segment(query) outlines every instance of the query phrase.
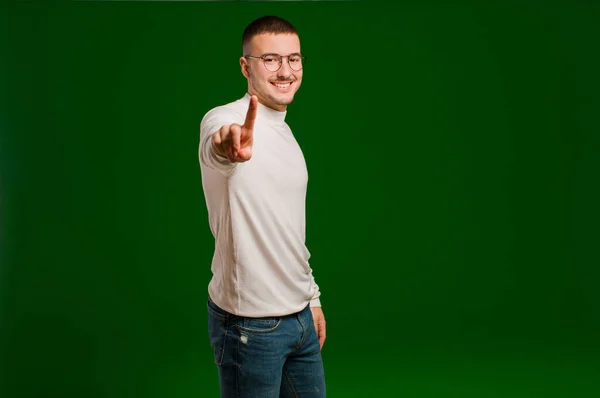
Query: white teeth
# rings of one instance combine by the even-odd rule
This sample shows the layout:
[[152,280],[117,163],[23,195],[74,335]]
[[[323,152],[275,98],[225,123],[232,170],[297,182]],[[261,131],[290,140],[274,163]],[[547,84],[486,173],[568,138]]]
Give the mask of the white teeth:
[[277,83],[274,84],[279,88],[285,88],[289,87],[290,83],[285,83],[283,84]]

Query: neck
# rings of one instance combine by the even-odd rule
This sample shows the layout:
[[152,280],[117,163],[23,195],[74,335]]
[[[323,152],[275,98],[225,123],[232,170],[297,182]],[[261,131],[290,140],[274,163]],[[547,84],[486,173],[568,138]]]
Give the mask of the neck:
[[254,95],[258,97],[258,102],[264,106],[278,112],[286,112],[287,108],[286,105],[276,105],[271,103],[257,93],[253,93],[252,90],[248,90],[246,94],[250,96]]
[[[256,96],[259,98],[258,105],[257,113],[259,117],[270,121],[271,122],[278,123],[285,122],[285,119],[287,112],[286,110],[281,111],[273,108],[265,104],[260,101],[260,97]],[[244,97],[244,100],[249,102],[252,95],[257,95],[247,91]]]

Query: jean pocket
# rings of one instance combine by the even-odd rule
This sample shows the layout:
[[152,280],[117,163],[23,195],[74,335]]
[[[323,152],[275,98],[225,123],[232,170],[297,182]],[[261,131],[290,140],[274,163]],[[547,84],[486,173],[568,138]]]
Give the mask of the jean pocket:
[[272,332],[278,329],[282,322],[282,318],[280,317],[251,318],[246,317],[241,319],[237,322],[236,326],[238,330],[243,331],[250,333],[265,333]]

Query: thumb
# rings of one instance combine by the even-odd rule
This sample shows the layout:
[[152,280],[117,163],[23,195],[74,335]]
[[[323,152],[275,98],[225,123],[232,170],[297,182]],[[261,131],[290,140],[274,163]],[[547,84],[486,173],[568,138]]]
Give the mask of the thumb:
[[252,156],[252,150],[251,146],[247,146],[245,145],[241,147],[238,152],[238,158],[242,161],[249,161]]

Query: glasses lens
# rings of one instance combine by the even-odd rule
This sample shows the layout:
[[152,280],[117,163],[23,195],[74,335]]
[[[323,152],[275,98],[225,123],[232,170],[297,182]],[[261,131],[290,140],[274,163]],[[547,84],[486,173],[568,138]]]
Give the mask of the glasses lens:
[[281,60],[280,57],[272,56],[268,56],[264,58],[264,64],[267,70],[274,72],[278,70],[280,68],[280,64]]
[[301,56],[291,56],[289,59],[289,64],[291,69],[298,71],[302,69],[303,67],[303,60]]

